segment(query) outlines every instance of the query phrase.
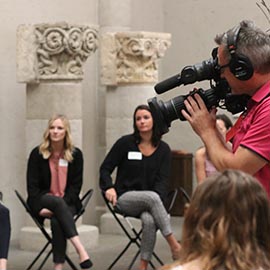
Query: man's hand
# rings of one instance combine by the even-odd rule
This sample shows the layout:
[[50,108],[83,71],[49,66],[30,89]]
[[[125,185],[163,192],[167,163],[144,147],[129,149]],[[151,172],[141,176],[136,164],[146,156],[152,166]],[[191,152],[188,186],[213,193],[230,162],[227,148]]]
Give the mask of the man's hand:
[[210,114],[207,108],[199,94],[195,94],[194,97],[190,96],[184,101],[185,106],[187,111],[181,109],[181,113],[190,124],[193,129],[200,137],[204,135],[204,133],[209,131],[210,130],[216,130],[216,109],[211,110]]
[[117,202],[117,194],[115,189],[114,188],[110,188],[106,190],[105,195],[107,199],[107,200],[111,202],[113,206],[115,206]]

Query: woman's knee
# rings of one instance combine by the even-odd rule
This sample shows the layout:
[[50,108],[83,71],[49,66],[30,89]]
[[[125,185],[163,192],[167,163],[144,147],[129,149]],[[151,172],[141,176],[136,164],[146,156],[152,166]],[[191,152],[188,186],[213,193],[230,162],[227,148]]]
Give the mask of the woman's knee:
[[66,203],[63,198],[59,197],[56,197],[55,202],[55,206],[61,209],[63,209],[68,208]]
[[43,206],[54,212],[58,210],[59,211],[66,211],[66,210],[68,207],[66,203],[63,198],[55,196],[49,195],[47,195],[43,197]]
[[153,230],[156,230],[156,226],[153,216],[148,212],[144,212],[143,214],[142,212],[140,219],[141,217],[142,225],[145,229],[146,227]]
[[148,200],[151,204],[152,205],[162,204],[162,202],[160,196],[156,193],[157,192],[149,191],[148,196]]

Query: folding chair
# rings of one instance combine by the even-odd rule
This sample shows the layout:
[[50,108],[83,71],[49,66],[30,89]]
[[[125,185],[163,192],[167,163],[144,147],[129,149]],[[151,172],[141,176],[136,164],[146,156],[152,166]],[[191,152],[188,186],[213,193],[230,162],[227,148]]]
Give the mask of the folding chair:
[[178,194],[182,196],[182,203],[184,203],[184,211],[186,206],[188,204],[189,204],[191,199],[187,192],[184,188],[180,187],[178,187],[177,190],[178,190]]
[[[43,223],[41,223],[39,219],[36,217],[23,197],[16,189],[15,192],[19,200],[22,204],[27,212],[40,230],[42,234],[43,234],[47,241],[45,245],[27,268],[26,270],[30,270],[35,264],[43,254],[46,250],[48,246],[52,243],[52,238],[48,232],[46,230]],[[74,216],[74,220],[75,222],[82,216],[93,193],[93,189],[89,189],[82,197],[81,199],[82,207],[78,213]],[[42,268],[52,253],[52,247],[50,247],[50,249],[42,261],[38,268],[35,269],[39,270],[42,269]],[[67,254],[65,256],[66,260],[70,267],[74,270],[78,270],[78,269],[74,264]]]
[[[106,205],[121,228],[129,240],[127,244],[124,248],[111,264],[111,265],[106,269],[111,270],[114,266],[126,252],[132,244],[134,244],[138,247],[138,251],[137,252],[133,258],[128,268],[128,270],[130,270],[134,264],[140,253],[141,241],[141,237],[142,229],[138,230],[136,230],[129,218],[130,217],[126,215],[120,211],[109,202],[106,197],[104,192],[102,191],[102,195],[106,204]],[[166,209],[169,214],[173,205],[178,193],[178,189],[175,189],[170,192],[169,191],[168,200],[168,204],[165,205]],[[165,265],[162,261],[154,251],[152,255],[155,259],[160,265]],[[130,230],[127,229],[119,216],[119,213],[123,218],[124,216],[125,223],[129,225]],[[151,260],[149,263],[154,270],[155,266]]]

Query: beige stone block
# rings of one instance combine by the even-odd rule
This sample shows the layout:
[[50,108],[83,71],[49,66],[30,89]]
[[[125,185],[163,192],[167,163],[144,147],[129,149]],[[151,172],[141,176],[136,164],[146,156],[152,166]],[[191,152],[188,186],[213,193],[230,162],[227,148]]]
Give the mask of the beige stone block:
[[106,132],[107,143],[106,145],[108,150],[113,144],[114,144],[117,139],[126,134],[131,133],[133,132],[133,128],[132,125],[133,121],[132,118],[122,118],[124,119],[118,118],[108,118],[106,124],[107,125]]
[[33,148],[41,143],[43,134],[47,126],[48,119],[44,120],[43,120],[37,119],[39,120],[27,120],[26,123],[26,155],[27,159],[30,153]]
[[106,117],[100,117],[98,123],[97,122],[98,128],[97,126],[98,130],[98,140],[100,145],[102,146],[106,145],[106,133],[104,129],[104,128],[106,125]]
[[[120,226],[117,222],[116,220],[111,213],[106,213],[102,215],[100,221],[100,233],[103,234],[120,234],[120,235],[124,234],[124,233]],[[141,227],[141,223],[140,219],[130,218],[129,218],[133,225],[136,230],[139,230]],[[131,230],[129,226],[121,215],[118,215],[119,218],[123,223],[128,231],[131,232]]]
[[154,85],[152,84],[150,85],[137,85],[121,86],[116,89],[109,88],[106,98],[107,116],[112,118],[117,117],[126,118],[132,118],[134,110],[139,104],[147,104],[148,99],[155,96]]
[[82,150],[83,150],[82,147],[83,138],[82,129],[83,121],[80,119],[70,119],[71,131],[72,138],[74,145]]
[[49,119],[53,113],[59,113],[67,115],[69,119],[81,119],[82,115],[82,89],[81,83],[43,83],[38,85],[36,84],[27,85],[27,102],[26,111],[28,119]]
[[17,61],[17,81],[20,82],[27,82],[31,83],[36,81],[36,58],[35,53],[37,49],[37,44],[35,43],[36,37],[34,31],[34,26],[28,25],[19,25],[17,31],[17,44],[16,48],[17,52],[16,51]]
[[[29,227],[23,227],[20,232],[19,239],[19,243],[20,249],[30,251],[40,251],[46,243],[46,239],[37,227],[27,226]],[[99,237],[99,230],[96,226],[88,225],[81,225],[76,227],[78,228],[77,229],[82,243],[86,249],[93,248],[97,246]],[[67,251],[69,253],[75,252],[75,250],[69,241],[68,240]],[[46,230],[50,235],[51,233],[50,228],[46,226]]]
[[[108,212],[108,213],[103,214],[100,219],[100,233],[103,234],[118,234],[123,235],[124,233],[115,219],[112,214]],[[184,217],[174,216],[170,218],[172,230],[177,239],[181,239],[182,233],[182,229],[184,221]],[[140,219],[130,218],[129,219],[136,230],[139,231],[141,228],[141,223]],[[127,230],[133,235],[133,231],[132,233],[129,226],[121,215],[118,215],[121,221],[124,225]],[[161,234],[159,230],[157,236],[161,238]]]

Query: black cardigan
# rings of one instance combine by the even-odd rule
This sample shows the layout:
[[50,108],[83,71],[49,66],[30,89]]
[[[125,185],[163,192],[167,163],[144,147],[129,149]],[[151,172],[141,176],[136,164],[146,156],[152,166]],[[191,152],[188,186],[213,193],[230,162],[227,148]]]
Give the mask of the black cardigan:
[[[44,159],[40,153],[38,147],[35,147],[31,152],[28,160],[27,173],[27,188],[28,196],[27,201],[30,207],[34,212],[37,215],[42,208],[40,204],[40,197],[45,194],[50,192],[51,174],[49,164],[49,159]],[[67,182],[65,192],[64,199],[68,205],[76,206],[77,211],[82,207],[81,202],[80,204],[79,194],[81,190],[83,178],[83,155],[80,149],[75,148],[73,152],[73,161],[68,163],[68,167]]]
[[[130,134],[122,137],[114,144],[101,165],[100,170],[100,188],[104,191],[112,187],[116,188],[117,195],[120,196],[127,191],[142,190],[150,190],[158,193],[163,201],[165,201],[168,190],[168,181],[170,172],[171,158],[171,151],[169,145],[162,140],[153,154],[149,156],[144,156],[140,154],[140,151],[133,135]],[[141,159],[131,158],[129,152],[137,152],[141,157]],[[115,183],[114,184],[111,175],[116,167],[117,171]]]

